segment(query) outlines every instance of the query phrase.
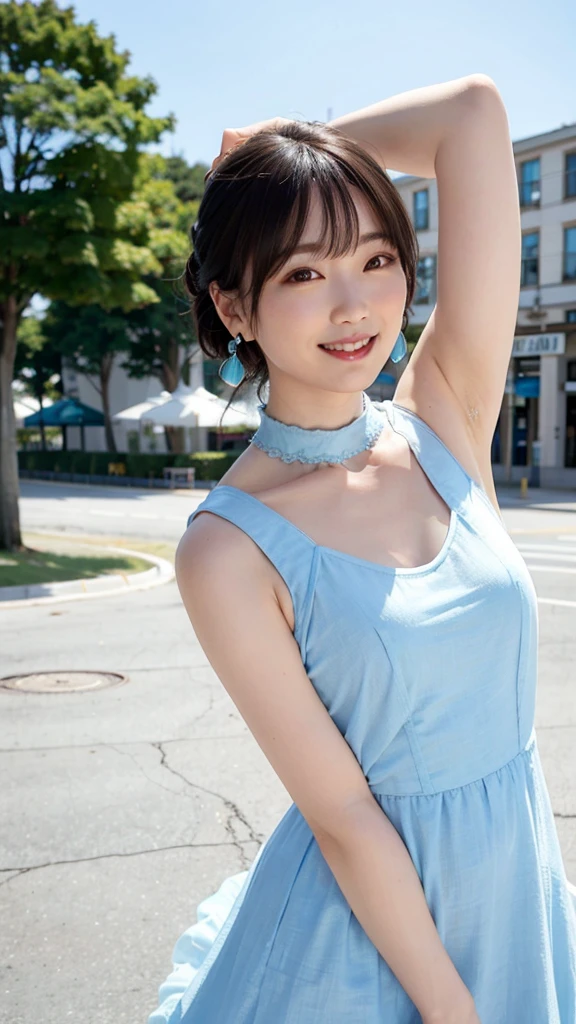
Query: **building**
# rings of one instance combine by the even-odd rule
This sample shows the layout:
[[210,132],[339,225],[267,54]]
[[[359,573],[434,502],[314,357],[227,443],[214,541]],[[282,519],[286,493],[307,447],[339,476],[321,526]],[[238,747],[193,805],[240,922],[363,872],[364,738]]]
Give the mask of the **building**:
[[[526,475],[531,483],[536,481],[535,468],[539,463],[539,481],[546,486],[576,487],[576,123],[513,142],[518,178],[522,234],[521,283],[517,324],[503,403],[492,446],[493,469],[495,481],[516,480]],[[436,180],[407,175],[393,179],[410,214],[418,236],[421,256],[411,324],[426,324],[436,301],[436,281],[438,226],[438,200]]]

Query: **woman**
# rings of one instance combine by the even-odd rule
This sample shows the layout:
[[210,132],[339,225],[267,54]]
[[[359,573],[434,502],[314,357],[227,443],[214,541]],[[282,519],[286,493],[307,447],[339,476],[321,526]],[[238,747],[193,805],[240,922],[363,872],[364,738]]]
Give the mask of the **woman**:
[[[187,276],[201,345],[210,356],[230,356],[221,369],[227,381],[268,381],[269,392],[253,442],[192,515],[177,552],[176,571],[182,598],[202,649],[294,802],[244,874],[233,876],[199,908],[199,922],[180,940],[173,977],[160,992],[172,1024],[576,1024],[576,897],[564,869],[534,731],[538,606],[531,578],[500,517],[491,471],[490,447],[502,400],[518,305],[520,232],[516,176],[505,107],[492,79],[476,74],[399,95],[325,125],[276,120],[225,133],[199,211]],[[384,167],[437,179],[439,200],[438,300],[390,402],[372,403],[365,392],[388,360],[402,359],[408,309],[414,293],[418,249],[410,220]],[[191,983],[179,999],[179,962]]]

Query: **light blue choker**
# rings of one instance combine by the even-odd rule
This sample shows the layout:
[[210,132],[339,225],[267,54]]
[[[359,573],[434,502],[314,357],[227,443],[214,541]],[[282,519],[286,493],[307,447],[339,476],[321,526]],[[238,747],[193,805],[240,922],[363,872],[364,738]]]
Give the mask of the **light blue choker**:
[[266,413],[266,405],[258,404],[261,420],[260,424],[250,441],[273,458],[280,458],[283,462],[322,463],[339,464],[364,450],[373,446],[381,433],[386,421],[384,411],[376,407],[367,394],[362,391],[363,403],[363,412],[351,422],[339,428],[331,429],[314,429],[288,424],[273,418]]

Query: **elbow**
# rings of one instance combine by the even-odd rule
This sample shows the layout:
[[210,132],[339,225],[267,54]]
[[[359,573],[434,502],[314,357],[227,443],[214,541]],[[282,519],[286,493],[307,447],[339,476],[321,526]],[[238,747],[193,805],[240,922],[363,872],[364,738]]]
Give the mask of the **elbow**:
[[489,76],[482,73],[472,75],[465,79],[465,85],[460,97],[460,114],[467,122],[471,119],[480,120],[493,126],[503,126],[508,136],[509,130],[507,115],[503,98],[494,81]]
[[503,102],[501,94],[496,84],[492,78],[486,74],[482,73],[475,73],[468,76],[464,79],[464,93],[466,97],[476,103],[490,102],[496,99],[502,104]]
[[328,850],[333,847],[346,848],[357,844],[359,835],[366,829],[373,827],[374,817],[381,819],[383,812],[369,791],[366,797],[358,800],[335,813],[329,821],[325,820],[321,823],[315,822],[311,827],[320,848]]

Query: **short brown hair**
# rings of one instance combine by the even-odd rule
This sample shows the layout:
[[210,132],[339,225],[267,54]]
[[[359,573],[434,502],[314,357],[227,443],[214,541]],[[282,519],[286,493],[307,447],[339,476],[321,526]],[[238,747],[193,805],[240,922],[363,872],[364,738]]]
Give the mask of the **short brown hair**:
[[[418,241],[404,203],[385,169],[366,150],[336,127],[320,122],[294,121],[261,130],[230,151],[210,174],[192,231],[193,251],[186,264],[185,277],[200,346],[208,357],[226,359],[231,335],[220,318],[207,288],[212,280],[224,291],[238,290],[241,298],[248,301],[249,318],[255,320],[263,286],[287,261],[301,238],[314,188],[318,192],[322,208],[324,244],[317,256],[337,257],[357,248],[360,224],[349,186],[360,189],[389,240],[397,247],[407,286],[406,306],[401,327],[405,329],[416,284]],[[243,384],[256,381],[258,397],[268,377],[266,359],[256,340],[239,346],[237,354],[245,369]],[[252,277],[245,293],[240,292],[248,267]]]

